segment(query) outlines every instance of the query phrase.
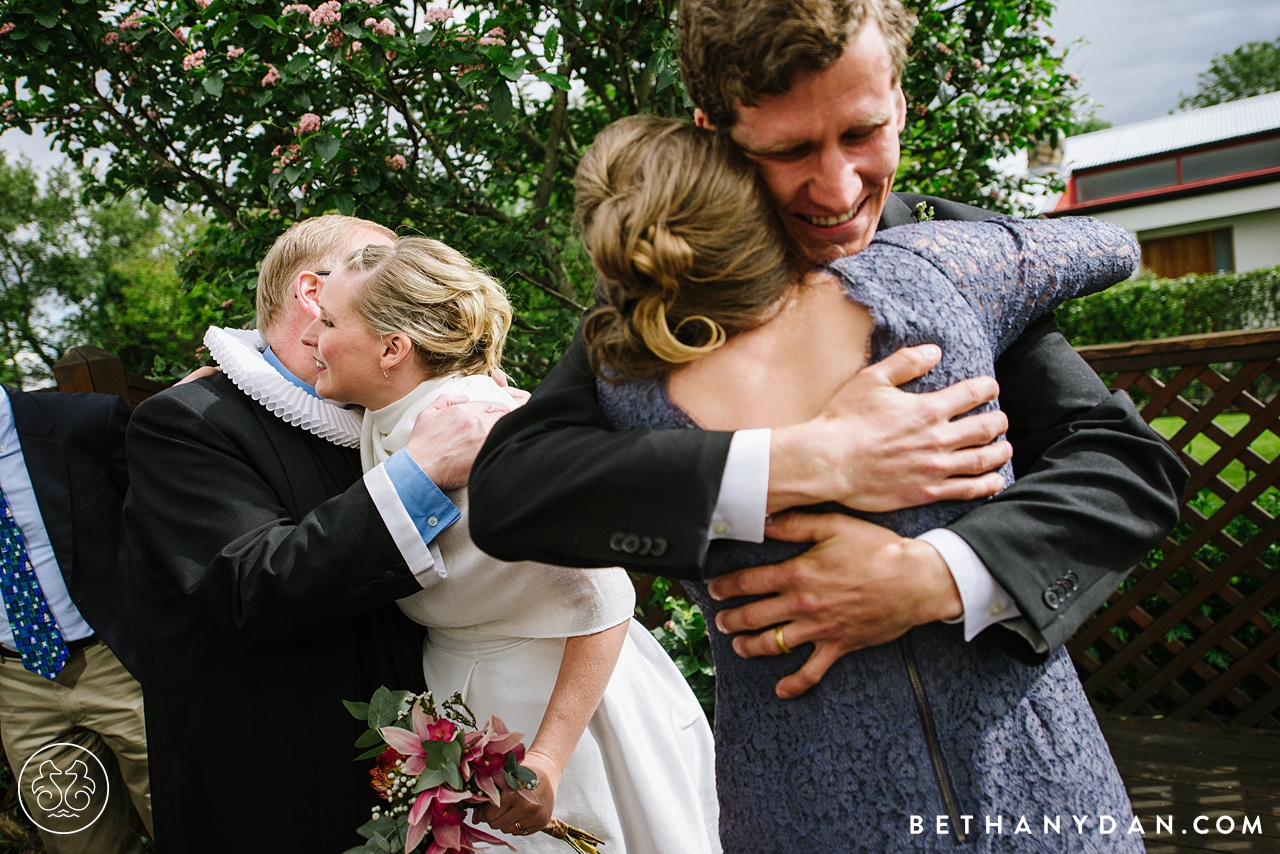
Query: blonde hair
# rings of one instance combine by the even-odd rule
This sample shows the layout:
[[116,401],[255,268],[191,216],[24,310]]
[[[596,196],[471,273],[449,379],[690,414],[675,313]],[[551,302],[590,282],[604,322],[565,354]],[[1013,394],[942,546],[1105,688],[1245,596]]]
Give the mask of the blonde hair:
[[308,268],[331,268],[340,263],[352,232],[361,227],[395,240],[395,233],[380,224],[359,218],[336,215],[325,215],[297,222],[275,241],[260,265],[256,295],[257,325],[259,329],[268,328],[278,322],[292,295],[294,281],[299,273]]
[[896,83],[901,79],[917,18],[898,0],[681,0],[678,16],[680,62],[683,81],[692,103],[703,110],[716,129],[727,132],[736,122],[739,106],[756,106],[762,96],[788,92],[796,73],[802,70],[821,71],[837,61],[869,20],[877,23],[885,37]]
[[585,318],[583,334],[591,363],[597,374],[610,381],[660,374],[718,348],[731,335],[752,327],[796,278],[799,263],[769,192],[756,168],[727,137],[705,131],[680,120],[633,115],[613,123],[598,136],[576,170],[576,210],[584,242],[600,276],[605,305]]
[[502,288],[462,254],[441,242],[422,237],[401,237],[392,246],[370,245],[349,254],[342,264],[348,270],[367,274],[353,291],[354,308],[366,327],[376,335],[403,333],[413,342],[416,358],[432,378],[456,373],[467,375],[490,373],[499,366],[513,312]]

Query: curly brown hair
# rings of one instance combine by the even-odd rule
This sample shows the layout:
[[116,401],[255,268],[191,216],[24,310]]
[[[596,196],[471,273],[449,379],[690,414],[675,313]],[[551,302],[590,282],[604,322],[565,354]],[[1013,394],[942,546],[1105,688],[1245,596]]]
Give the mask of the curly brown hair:
[[886,38],[897,81],[901,76],[917,18],[898,0],[682,0],[679,10],[679,42],[681,73],[689,96],[718,130],[727,131],[736,123],[738,107],[757,105],[761,96],[787,93],[798,70],[823,70],[842,56],[849,40],[869,21],[877,22]]
[[585,318],[583,334],[592,368],[608,382],[658,375],[719,347],[729,336],[757,325],[797,277],[801,264],[766,186],[755,167],[729,139],[677,119],[633,115],[613,123],[598,136],[576,171],[576,211],[584,242],[601,278],[599,290],[604,305]]

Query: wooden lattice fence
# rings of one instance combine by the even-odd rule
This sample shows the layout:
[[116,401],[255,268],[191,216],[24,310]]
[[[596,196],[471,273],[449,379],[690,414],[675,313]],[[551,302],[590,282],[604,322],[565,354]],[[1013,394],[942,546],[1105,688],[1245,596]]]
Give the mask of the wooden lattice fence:
[[1220,722],[1235,725],[1280,727],[1280,489],[1280,328],[1080,348],[1081,354],[1112,388],[1129,391],[1147,421],[1165,436],[1192,474],[1177,529],[1156,548],[1068,645],[1092,702],[1099,711]]

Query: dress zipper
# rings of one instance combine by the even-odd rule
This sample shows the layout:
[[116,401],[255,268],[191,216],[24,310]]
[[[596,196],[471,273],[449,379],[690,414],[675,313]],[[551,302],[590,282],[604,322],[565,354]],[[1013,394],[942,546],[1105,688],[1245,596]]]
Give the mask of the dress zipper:
[[912,643],[908,634],[901,637],[901,644],[909,678],[915,695],[936,778],[947,810],[950,815],[952,828],[957,841],[963,843],[967,841],[965,834],[960,828],[957,802],[951,787],[937,739],[936,732],[916,662]]

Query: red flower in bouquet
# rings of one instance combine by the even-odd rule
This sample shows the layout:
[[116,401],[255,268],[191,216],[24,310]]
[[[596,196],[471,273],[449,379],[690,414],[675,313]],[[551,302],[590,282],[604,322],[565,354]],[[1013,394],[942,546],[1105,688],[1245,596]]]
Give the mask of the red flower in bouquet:
[[495,716],[488,721],[484,730],[468,733],[465,737],[465,751],[460,765],[464,778],[473,780],[494,805],[500,804],[500,791],[511,789],[504,778],[508,754],[514,753],[517,763],[524,758],[525,747],[519,742],[523,734],[510,732],[502,720]]
[[385,751],[377,757],[375,767],[369,770],[372,787],[381,799],[390,801],[395,783],[394,778],[398,763],[402,762],[406,757],[390,746]]

